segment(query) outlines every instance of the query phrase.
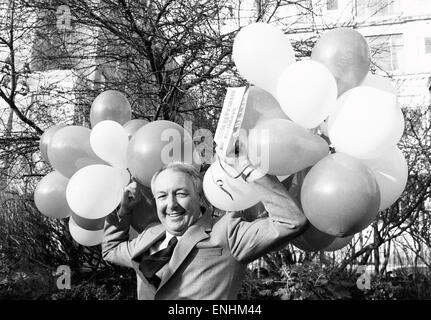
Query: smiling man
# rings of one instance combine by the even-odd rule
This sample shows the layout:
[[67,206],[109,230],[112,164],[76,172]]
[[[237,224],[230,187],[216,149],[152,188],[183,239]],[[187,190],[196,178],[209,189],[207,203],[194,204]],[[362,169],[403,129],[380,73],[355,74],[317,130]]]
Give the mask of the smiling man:
[[199,177],[188,165],[177,164],[171,166],[167,169],[155,174],[152,180],[152,191],[156,201],[157,212],[159,219],[164,226],[169,234],[176,236],[182,236],[186,230],[198,220],[201,214],[200,205],[202,201],[201,196],[201,190],[202,186]]
[[[104,260],[134,268],[137,273],[138,291],[138,299],[236,299],[245,273],[247,264],[272,250],[279,248],[298,235],[307,221],[301,210],[284,187],[275,177],[258,175],[254,181],[249,181],[262,194],[262,201],[268,213],[267,217],[250,222],[245,220],[241,212],[228,212],[220,218],[213,217],[208,210],[204,210],[205,199],[203,193],[201,176],[192,165],[181,163],[172,163],[155,174],[151,183],[160,223],[151,224],[135,239],[129,241],[130,213],[140,196],[139,185],[133,183],[126,191],[118,214],[113,213],[106,218],[105,235],[102,247]],[[248,171],[248,180],[252,176]]]

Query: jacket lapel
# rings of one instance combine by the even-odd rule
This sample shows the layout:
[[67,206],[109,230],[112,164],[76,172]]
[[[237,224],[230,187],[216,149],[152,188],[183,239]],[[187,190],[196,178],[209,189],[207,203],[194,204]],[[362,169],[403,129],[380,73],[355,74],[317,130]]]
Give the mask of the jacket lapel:
[[165,234],[166,230],[162,224],[158,224],[148,228],[143,234],[139,235],[135,246],[132,253],[132,260],[134,260],[147,250],[156,242],[162,238]]
[[186,231],[185,233],[178,242],[176,246],[172,256],[166,269],[161,280],[158,290],[169,280],[178,268],[188,255],[198,242],[209,237],[208,231],[210,231],[212,227],[211,218],[208,214],[206,214]]
[[140,239],[137,239],[137,242],[133,252],[131,260],[135,270],[141,279],[147,286],[151,291],[151,293],[154,297],[156,289],[145,277],[139,269],[139,265],[140,261],[138,261],[139,256],[146,251],[156,242],[162,238],[165,234],[166,230],[162,224],[158,224],[151,227],[146,230],[143,234],[139,235]]

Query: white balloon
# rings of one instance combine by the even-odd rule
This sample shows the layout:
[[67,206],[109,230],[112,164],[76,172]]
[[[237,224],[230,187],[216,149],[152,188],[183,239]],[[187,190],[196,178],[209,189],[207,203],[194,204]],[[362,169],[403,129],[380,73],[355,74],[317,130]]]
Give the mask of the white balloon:
[[282,70],[289,65],[295,62],[295,57],[293,49],[286,35],[278,28],[269,24],[263,23],[253,23],[241,29],[234,39],[232,56],[239,73],[250,82],[274,95],[277,82]]
[[124,178],[118,169],[105,165],[91,165],[81,169],[72,176],[67,186],[66,193],[66,199],[71,209],[78,215],[84,218],[93,219],[97,219],[106,216],[116,208],[120,203],[122,198],[124,185]]
[[99,230],[86,230],[78,226],[75,221],[71,218],[69,220],[69,231],[73,239],[78,243],[84,246],[94,246],[99,244],[102,243],[103,239],[104,231],[103,229]]
[[227,175],[223,168],[221,166],[219,161],[217,159],[207,170],[204,176],[203,183],[203,187],[204,193],[208,201],[215,207],[221,210],[228,211],[238,211],[247,209],[257,204],[260,200],[259,194],[253,189],[252,185],[246,182],[240,177],[235,179]]
[[407,162],[401,150],[395,146],[386,151],[377,158],[371,159],[362,159],[362,161],[367,167],[373,171],[380,189],[381,200],[379,210],[384,210],[392,205],[397,200],[404,190],[407,182],[408,174],[408,167]]
[[361,84],[361,86],[367,86],[371,87],[388,92],[392,94],[397,95],[397,90],[391,82],[385,77],[380,76],[371,74],[372,73],[368,73],[368,74],[364,80]]
[[334,77],[327,67],[320,63],[311,60],[297,62],[287,67],[282,73],[277,84],[276,97],[287,116],[293,121],[307,129],[316,127],[326,119],[336,104],[337,94],[337,85]]
[[91,131],[90,138],[90,143],[93,150],[98,156],[113,166],[116,167],[125,169],[127,161],[126,157],[129,140],[127,132],[122,125],[115,121],[109,120],[103,120],[105,121],[98,122]]
[[395,146],[402,136],[404,129],[404,117],[400,108],[397,103],[397,97],[387,92],[367,86],[360,86],[349,90],[342,95],[338,100],[336,110],[329,116],[328,123],[328,131],[330,140],[336,151],[344,153],[362,159],[378,157],[387,147]]

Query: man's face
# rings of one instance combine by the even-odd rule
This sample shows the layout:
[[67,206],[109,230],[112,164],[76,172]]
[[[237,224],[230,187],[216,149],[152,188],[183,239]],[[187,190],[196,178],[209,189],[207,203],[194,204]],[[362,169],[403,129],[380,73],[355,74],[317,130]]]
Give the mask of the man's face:
[[154,182],[153,188],[155,197],[158,216],[161,222],[170,233],[176,236],[180,236],[193,224],[199,219],[201,212],[200,213],[199,195],[195,189],[192,180],[187,174],[169,169],[166,169],[159,174]]

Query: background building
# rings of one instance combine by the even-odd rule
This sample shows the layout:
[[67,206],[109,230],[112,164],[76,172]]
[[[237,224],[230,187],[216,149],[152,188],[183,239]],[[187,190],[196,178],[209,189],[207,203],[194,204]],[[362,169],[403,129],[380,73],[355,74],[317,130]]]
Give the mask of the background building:
[[398,90],[400,106],[412,108],[428,106],[430,102],[431,70],[431,1],[427,0],[305,0],[289,1],[289,5],[281,0],[279,8],[275,8],[276,1],[247,0],[245,1],[232,1],[231,5],[227,7],[223,28],[228,32],[255,21],[261,17],[263,22],[269,18],[272,23],[280,25],[292,42],[304,42],[317,40],[320,34],[330,29],[346,26],[354,28],[366,38],[370,47],[372,63],[371,72],[389,77]]

